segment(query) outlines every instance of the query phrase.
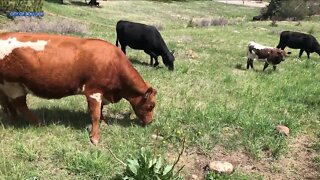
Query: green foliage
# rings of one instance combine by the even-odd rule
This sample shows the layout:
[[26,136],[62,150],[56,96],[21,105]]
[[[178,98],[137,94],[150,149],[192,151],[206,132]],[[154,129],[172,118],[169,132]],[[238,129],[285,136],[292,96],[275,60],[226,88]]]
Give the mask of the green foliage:
[[174,165],[167,165],[167,164],[160,156],[158,157],[154,157],[149,153],[148,153],[142,148],[138,156],[138,158],[130,159],[126,160],[128,161],[127,166],[122,178],[124,180],[135,180],[139,179],[148,180],[177,180],[182,179],[179,173],[180,173],[181,169],[175,173],[174,170]]
[[305,0],[287,0],[281,2],[281,6],[275,14],[278,19],[288,19],[301,20],[305,18],[309,13],[309,9]]
[[[306,16],[314,14],[308,6],[314,7],[314,3],[303,0],[271,0],[269,4],[266,8],[262,8],[260,13],[263,17],[272,19],[283,20],[289,19],[294,20],[301,20],[305,18]],[[316,11],[315,8],[312,8],[312,11]]]
[[0,3],[0,13],[1,11],[6,12],[10,11],[27,12],[42,12],[42,9],[44,0],[1,0]]

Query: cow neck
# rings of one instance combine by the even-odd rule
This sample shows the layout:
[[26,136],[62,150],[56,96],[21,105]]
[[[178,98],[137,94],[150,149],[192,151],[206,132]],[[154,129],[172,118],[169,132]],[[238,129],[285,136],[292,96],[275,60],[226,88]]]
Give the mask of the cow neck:
[[121,77],[122,87],[123,87],[122,90],[123,95],[121,96],[130,101],[130,102],[139,97],[141,97],[144,95],[148,88],[147,84],[144,81],[135,69],[131,66],[130,62],[128,62],[127,66],[124,68],[122,74],[121,72],[122,79]]
[[162,55],[161,54],[162,58],[165,57],[169,58],[168,57],[168,55],[170,52],[168,48],[164,42],[161,43],[163,44],[162,48],[163,46],[162,51],[161,53]]

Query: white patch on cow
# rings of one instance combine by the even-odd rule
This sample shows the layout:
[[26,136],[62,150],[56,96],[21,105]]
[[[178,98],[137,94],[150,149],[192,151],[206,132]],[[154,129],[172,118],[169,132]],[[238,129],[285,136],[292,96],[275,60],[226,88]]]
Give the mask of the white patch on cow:
[[11,99],[13,99],[26,95],[27,93],[24,87],[25,86],[19,83],[13,83],[4,81],[4,83],[2,84],[0,84],[0,89]]
[[269,49],[269,48],[273,49],[274,47],[265,46],[252,41],[250,41],[248,45],[248,46],[252,46],[256,49],[260,49],[258,50],[265,49]]
[[247,56],[249,59],[262,61],[263,62],[267,62],[267,61],[266,57],[265,59],[260,59],[259,57],[253,49],[252,54],[249,50],[249,47],[253,47],[253,48],[258,50],[267,49],[274,49],[274,47],[265,46],[252,41],[250,41],[248,45],[248,49]]
[[102,101],[102,94],[100,93],[95,93],[91,95],[90,94],[90,98],[94,99],[98,102],[101,103]]
[[23,42],[19,41],[15,38],[10,38],[6,40],[0,40],[0,60],[4,58],[6,56],[12,53],[13,50],[17,48],[28,47],[33,49],[37,51],[42,51],[44,50],[46,45],[47,45],[47,41],[41,40],[35,41],[37,42],[33,42],[27,41],[29,42]]
[[85,90],[85,85],[84,85],[80,88],[81,87],[77,88],[77,90],[76,94],[84,94]]
[[84,92],[85,90],[85,85],[83,85],[81,91]]

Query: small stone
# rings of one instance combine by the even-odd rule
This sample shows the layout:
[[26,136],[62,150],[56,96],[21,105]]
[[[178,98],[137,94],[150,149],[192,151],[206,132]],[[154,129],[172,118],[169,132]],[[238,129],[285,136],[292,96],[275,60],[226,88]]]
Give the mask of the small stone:
[[151,137],[156,140],[163,140],[164,138],[162,136],[154,134],[152,134]]
[[276,130],[281,134],[288,136],[289,135],[289,131],[290,131],[288,127],[282,125],[278,125],[277,127],[276,125]]
[[199,178],[197,175],[193,174],[192,176],[191,174],[191,179],[194,180],[198,180]]
[[220,173],[225,173],[229,174],[233,172],[234,168],[232,164],[228,162],[222,161],[214,161],[209,164],[209,170]]

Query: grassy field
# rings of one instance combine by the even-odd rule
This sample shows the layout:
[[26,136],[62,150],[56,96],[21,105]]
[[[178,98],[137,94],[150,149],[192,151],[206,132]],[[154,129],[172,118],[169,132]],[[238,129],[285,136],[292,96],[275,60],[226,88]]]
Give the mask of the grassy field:
[[[133,112],[128,102],[124,101],[104,107],[104,114],[108,119],[108,125],[101,126],[101,140],[98,146],[90,145],[88,130],[90,122],[85,99],[81,96],[68,97],[58,100],[46,100],[28,96],[28,105],[46,124],[41,127],[29,126],[22,121],[20,126],[8,126],[5,116],[1,116],[0,137],[0,179],[112,179],[125,168],[110,155],[108,147],[121,159],[125,160],[137,154],[142,146],[151,152],[155,151],[172,163],[181,148],[181,139],[186,138],[186,148],[178,166],[186,165],[182,174],[187,180],[194,174],[201,178],[204,177],[203,167],[211,160],[226,160],[232,162],[237,170],[230,176],[209,175],[207,179],[320,179],[320,73],[319,56],[313,53],[308,61],[305,53],[301,59],[297,59],[299,50],[292,50],[292,55],[274,71],[271,68],[262,73],[263,64],[255,62],[256,71],[246,69],[246,45],[251,40],[270,46],[276,46],[279,40],[279,33],[283,30],[292,30],[312,33],[320,40],[320,25],[317,17],[304,22],[277,22],[277,26],[271,26],[271,22],[250,22],[251,18],[259,12],[258,8],[241,7],[208,1],[180,2],[167,3],[148,1],[101,1],[102,8],[92,8],[84,6],[81,0],[61,5],[52,0],[47,0],[44,8],[47,15],[44,19],[53,19],[66,18],[88,26],[90,32],[83,36],[99,38],[115,43],[115,25],[118,20],[123,19],[150,24],[162,27],[161,33],[168,46],[176,51],[175,72],[169,72],[160,61],[160,68],[155,69],[144,64],[149,62],[149,57],[141,51],[127,49],[127,54],[144,79],[154,86],[158,92],[158,98],[154,123],[144,129],[134,121]],[[197,27],[186,27],[192,18],[226,18],[229,24],[225,26]],[[278,134],[275,130],[275,126],[281,124],[290,127],[290,135],[286,137]],[[150,136],[158,131],[165,139],[158,143]]]

